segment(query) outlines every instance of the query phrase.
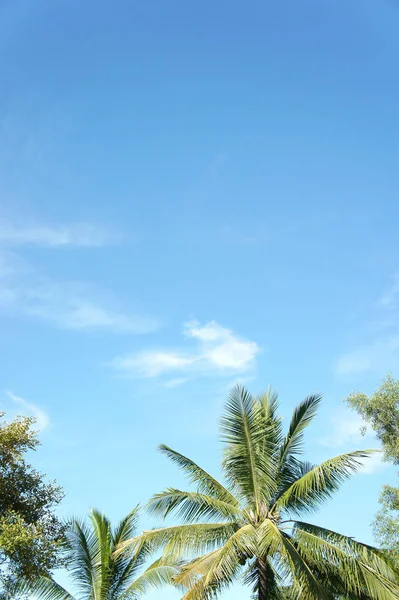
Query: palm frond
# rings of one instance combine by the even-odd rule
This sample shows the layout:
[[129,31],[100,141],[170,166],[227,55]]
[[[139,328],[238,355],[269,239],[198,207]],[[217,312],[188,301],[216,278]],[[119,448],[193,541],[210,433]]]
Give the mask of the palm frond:
[[339,577],[347,594],[359,594],[366,593],[370,598],[378,600],[391,600],[399,596],[399,586],[398,573],[386,561],[382,553],[376,549],[330,530],[302,522],[296,522],[293,536],[299,552],[304,555],[313,563],[319,565],[318,569],[328,578],[333,574]]
[[294,590],[304,598],[309,598],[309,600],[334,600],[334,596],[321,580],[316,577],[313,571],[312,566],[308,564],[303,556],[299,553],[291,539],[287,534],[282,533],[282,550],[290,562],[292,577],[292,586]]
[[258,552],[257,557],[266,557],[270,560],[273,560],[278,569],[279,575],[282,581],[290,581],[296,597],[312,600],[332,600],[328,593],[312,574],[312,570],[302,557],[299,556],[289,537],[285,532],[281,530],[276,522],[270,519],[266,519],[257,530],[258,542]]
[[272,499],[270,503],[273,506],[278,498],[293,484],[318,466],[307,461],[302,461],[291,455],[285,462],[285,464],[280,468],[277,476],[279,484],[275,498]]
[[115,549],[120,543],[121,543],[133,537],[137,529],[138,523],[138,516],[139,506],[137,506],[121,520],[115,529],[112,536],[112,544]]
[[124,552],[131,553],[136,552],[143,544],[147,544],[154,552],[164,546],[166,554],[178,558],[188,553],[198,554],[212,550],[229,539],[239,527],[236,523],[226,522],[219,523],[209,523],[189,524],[167,527],[144,531],[142,535],[121,544],[118,554]]
[[75,600],[75,598],[65,589],[59,584],[49,577],[42,576],[33,581],[19,580],[16,585],[14,592],[16,597],[23,597],[29,594],[30,598],[33,594],[35,600]]
[[272,490],[275,486],[276,482],[271,472],[273,463],[272,456],[258,452],[259,447],[264,444],[264,420],[260,418],[261,414],[260,404],[242,386],[237,386],[232,391],[226,404],[225,413],[221,421],[222,438],[226,445],[223,465],[229,481],[234,489],[239,489],[246,502],[258,510],[262,502],[262,494],[265,488]]
[[270,527],[274,530],[275,538],[279,540],[279,557],[285,564],[284,566],[285,574],[290,574],[292,581],[292,588],[297,595],[305,600],[334,600],[334,598],[318,579],[315,576],[311,568],[297,550],[289,535],[279,529],[275,523],[271,520]]
[[182,566],[178,574],[176,575],[175,580],[176,584],[183,588],[187,589],[193,586],[197,582],[199,578],[204,576],[208,572],[211,565],[215,559],[216,555],[220,553],[221,549],[219,548],[200,556],[190,561]]
[[227,582],[240,566],[242,562],[256,554],[256,545],[257,537],[255,528],[251,524],[247,524],[239,529],[227,540],[223,546],[215,556],[205,576],[205,584],[209,585]]
[[118,596],[118,600],[126,600],[137,597],[143,594],[151,588],[155,588],[156,589],[173,582],[174,577],[179,573],[179,563],[167,563],[164,558],[160,558],[153,563],[127,587],[123,594]]
[[225,587],[229,586],[242,568],[242,558],[253,554],[256,550],[256,531],[253,526],[248,524],[236,531],[220,549],[206,557],[207,569],[204,571],[204,563],[197,560],[193,563],[199,573],[204,574],[192,584],[188,592],[183,596],[183,600],[197,600],[214,597],[216,593]]
[[334,458],[326,460],[306,473],[283,490],[275,503],[273,510],[279,510],[286,509],[298,513],[303,511],[307,512],[311,512],[317,509],[320,503],[332,497],[333,493],[339,489],[342,484],[362,466],[361,459],[366,457],[373,453],[373,451],[362,450],[340,455]]
[[223,591],[223,589],[231,585],[232,581],[216,584],[205,586],[205,577],[202,577],[185,593],[181,600],[212,600],[213,598],[217,598],[218,594]]
[[233,534],[229,540],[220,548],[190,562],[182,568],[180,573],[176,578],[176,582],[180,585],[193,589],[202,590],[202,593],[213,595],[215,589],[228,584],[245,562],[248,556],[253,556],[256,551],[256,532],[252,525],[246,525]]
[[132,553],[122,552],[118,555],[119,546],[115,549],[111,563],[112,575],[109,582],[110,596],[113,598],[119,598],[132,582],[137,575],[138,572],[151,554],[151,547],[147,544],[144,543],[137,548],[136,552]]
[[96,537],[93,532],[84,521],[73,519],[70,523],[68,533],[69,546],[68,557],[69,569],[79,590],[84,593],[96,586],[96,565],[98,558],[98,547]]
[[143,544],[138,547],[136,552],[131,553],[119,552],[120,546],[130,540],[137,528],[138,506],[119,523],[112,536],[113,541],[112,548],[112,554],[109,566],[110,570],[110,574],[108,586],[109,590],[109,596],[112,598],[119,598],[131,583],[151,553],[151,549],[147,544]]
[[112,534],[110,521],[101,513],[95,509],[90,510],[90,518],[96,539],[96,545],[98,550],[94,565],[96,575],[95,582],[95,596],[96,600],[105,600],[108,592],[112,571],[110,563],[112,552]]
[[280,450],[283,439],[282,420],[278,413],[278,394],[269,388],[267,392],[256,398],[257,403],[259,407],[259,416],[262,432],[261,441],[257,449],[257,453],[261,459],[261,476],[262,500],[266,505],[270,505],[271,500],[277,491],[278,473],[278,467]]
[[165,518],[172,512],[176,512],[178,516],[182,518],[184,522],[194,522],[200,519],[209,518],[215,519],[228,518],[234,520],[242,516],[241,512],[236,506],[211,496],[194,492],[187,492],[171,488],[168,489],[154,496],[150,500],[148,504],[149,509],[152,514],[159,515]]
[[291,420],[287,433],[281,447],[280,462],[280,468],[282,468],[287,460],[292,456],[300,454],[303,449],[303,444],[304,430],[311,422],[315,416],[321,401],[321,395],[313,395],[309,396],[295,408]]
[[269,386],[268,390],[257,397],[257,399],[262,408],[263,417],[266,421],[277,422],[281,423],[281,417],[278,416],[279,400],[278,393]]
[[239,503],[232,493],[213,477],[193,461],[185,456],[173,450],[169,447],[163,444],[159,448],[162,453],[164,454],[179,466],[185,473],[188,477],[190,482],[197,484],[197,491],[211,496],[234,506],[239,507]]

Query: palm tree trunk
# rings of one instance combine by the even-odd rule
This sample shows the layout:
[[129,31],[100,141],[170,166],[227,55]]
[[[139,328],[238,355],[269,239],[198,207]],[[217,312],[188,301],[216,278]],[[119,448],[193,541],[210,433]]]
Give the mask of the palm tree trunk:
[[262,560],[263,559],[258,559],[258,600],[267,600],[267,566],[266,561]]

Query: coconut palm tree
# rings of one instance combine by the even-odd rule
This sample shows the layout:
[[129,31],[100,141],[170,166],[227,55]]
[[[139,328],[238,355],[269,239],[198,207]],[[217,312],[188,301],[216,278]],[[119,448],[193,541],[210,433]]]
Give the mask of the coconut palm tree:
[[143,571],[142,568],[151,550],[149,544],[142,544],[137,551],[129,555],[117,553],[118,548],[135,534],[137,529],[138,508],[134,508],[113,530],[108,519],[96,510],[91,510],[89,523],[75,519],[69,522],[65,552],[66,566],[70,573],[76,595],[69,592],[50,577],[41,577],[34,581],[20,584],[19,591],[32,593],[37,600],[135,600],[150,587],[167,584],[178,571],[171,565],[166,565],[162,558],[156,561]]
[[285,435],[278,414],[277,396],[270,391],[257,398],[241,387],[236,387],[228,398],[221,424],[221,435],[224,446],[222,465],[225,483],[221,483],[190,459],[162,444],[161,451],[181,468],[196,489],[192,492],[169,488],[153,497],[148,504],[152,514],[165,517],[174,513],[182,520],[182,524],[150,530],[124,544],[123,548],[132,552],[146,544],[164,548],[164,557],[185,558],[184,564],[175,578],[175,583],[184,589],[183,600],[205,600],[215,597],[240,576],[252,587],[254,598],[261,600],[275,600],[285,598],[308,600],[358,599],[391,600],[399,598],[395,572],[377,550],[333,531],[304,521],[303,516],[313,512],[336,492],[344,481],[359,468],[368,451],[356,451],[327,460],[316,466],[301,459],[304,430],[314,418],[321,396],[309,396],[295,409]]

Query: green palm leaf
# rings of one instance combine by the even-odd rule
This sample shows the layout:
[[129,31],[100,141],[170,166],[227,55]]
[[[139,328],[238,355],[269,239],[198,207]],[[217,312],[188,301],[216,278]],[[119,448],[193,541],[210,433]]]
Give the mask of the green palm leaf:
[[239,527],[235,522],[223,522],[219,523],[191,524],[160,528],[152,530],[144,531],[142,535],[134,538],[122,546],[122,551],[130,551],[135,550],[143,544],[148,544],[154,551],[161,547],[165,547],[166,552],[168,556],[172,556],[177,559],[188,552],[195,553],[207,552],[229,539]]
[[173,564],[166,564],[164,559],[160,558],[152,564],[128,586],[124,592],[119,598],[119,600],[126,600],[133,597],[138,597],[152,588],[157,589],[173,582],[174,579],[179,572],[179,563]]
[[49,577],[43,577],[45,576],[37,578],[34,582],[19,581],[16,587],[15,593],[16,591],[15,597],[22,597],[33,593],[37,600],[75,600],[74,596],[73,596],[59,584]]
[[156,515],[166,518],[170,513],[174,512],[185,521],[195,521],[199,519],[208,518],[217,519],[226,518],[235,519],[240,517],[242,513],[236,506],[225,501],[207,495],[194,492],[186,492],[171,488],[169,488],[163,492],[154,496],[148,503],[150,512]]
[[220,548],[202,555],[190,561],[183,566],[175,577],[174,580],[177,585],[183,588],[191,588],[200,578],[205,576],[216,557],[221,552]]
[[113,532],[112,544],[115,548],[121,543],[129,539],[134,535],[136,531],[138,526],[139,506],[137,506],[121,520]]
[[180,467],[184,473],[188,475],[190,483],[195,483],[197,486],[197,491],[213,497],[221,501],[237,507],[239,507],[239,504],[236,498],[219,482],[194,462],[190,459],[166,446],[163,443],[159,448],[161,452]]
[[74,519],[69,526],[68,536],[70,547],[68,555],[69,568],[73,575],[76,584],[78,588],[82,593],[86,593],[87,590],[94,589],[96,585],[95,566],[97,560],[98,546],[94,533],[85,522]]
[[232,391],[226,405],[225,414],[221,421],[222,440],[226,443],[223,464],[224,470],[233,489],[237,489],[246,501],[250,505],[256,510],[260,509],[265,491],[269,494],[276,488],[276,484],[273,457],[266,453],[259,452],[259,448],[265,444],[265,428],[264,407],[257,401],[241,386],[237,386]]
[[316,577],[313,571],[312,567],[298,551],[290,538],[287,534],[281,533],[282,545],[282,553],[289,564],[292,575],[292,588],[299,596],[305,600],[334,600],[334,597],[329,590],[322,582],[322,580]]
[[304,435],[304,431],[314,418],[321,401],[321,395],[310,395],[295,408],[291,420],[287,433],[281,446],[280,465],[280,469],[293,456],[300,454],[303,449]]
[[350,476],[357,472],[362,465],[362,459],[367,457],[374,452],[370,450],[363,450],[343,454],[331,459],[329,459],[316,466],[289,485],[286,489],[282,491],[273,508],[278,510],[285,509],[289,509],[298,512],[311,512],[317,509],[320,503],[332,497],[333,495]]
[[398,577],[397,573],[387,562],[382,553],[371,547],[327,529],[303,522],[296,522],[294,532],[294,538],[302,555],[307,554],[313,564],[318,564],[321,571],[325,564],[329,564],[329,570],[332,564],[337,571],[342,573],[341,577],[345,582],[345,591],[349,594],[358,594],[364,591],[369,596],[377,595],[380,600],[391,600],[395,597],[395,585]]

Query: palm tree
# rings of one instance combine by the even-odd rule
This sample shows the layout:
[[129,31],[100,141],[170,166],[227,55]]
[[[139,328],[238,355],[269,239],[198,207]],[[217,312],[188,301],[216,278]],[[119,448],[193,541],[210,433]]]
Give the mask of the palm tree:
[[150,512],[164,518],[175,512],[183,524],[150,530],[124,544],[123,549],[136,552],[143,545],[150,544],[154,547],[164,547],[164,557],[185,558],[184,564],[175,578],[175,584],[184,588],[183,600],[205,600],[215,597],[240,576],[252,587],[254,598],[261,600],[275,600],[285,598],[308,600],[332,600],[336,598],[386,600],[398,599],[397,575],[378,550],[333,531],[302,521],[301,517],[316,510],[322,502],[330,498],[350,475],[357,470],[370,451],[357,451],[335,457],[316,466],[301,460],[304,430],[314,418],[321,396],[309,396],[295,409],[285,436],[277,410],[277,395],[269,391],[257,398],[241,387],[235,387],[228,398],[221,424],[221,435],[224,446],[222,465],[225,483],[221,483],[187,457],[164,445],[160,447],[161,451],[181,468],[196,487],[195,492],[169,488],[153,497],[149,503]]
[[38,600],[74,600],[78,598],[84,600],[132,600],[138,597],[150,587],[168,583],[177,572],[176,568],[160,559],[156,561],[140,574],[141,569],[151,550],[148,544],[142,544],[138,550],[130,555],[117,553],[118,548],[135,534],[137,527],[138,508],[134,508],[112,531],[110,522],[104,515],[95,510],[90,511],[90,524],[74,519],[68,525],[65,555],[67,568],[70,572],[77,595],[75,597],[50,577],[41,577],[32,582],[26,582],[19,586],[19,591],[33,593]]

